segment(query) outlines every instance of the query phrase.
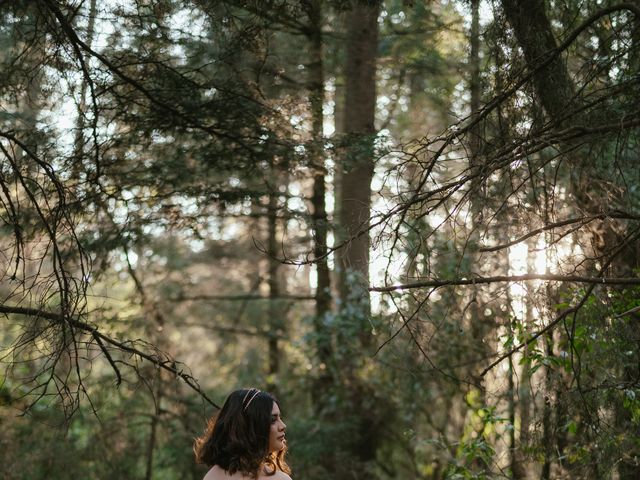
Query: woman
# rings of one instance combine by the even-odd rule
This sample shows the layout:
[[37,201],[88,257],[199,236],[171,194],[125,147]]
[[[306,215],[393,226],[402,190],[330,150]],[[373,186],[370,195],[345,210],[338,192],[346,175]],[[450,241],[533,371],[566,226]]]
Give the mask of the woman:
[[252,388],[233,391],[228,397],[219,413],[209,421],[205,434],[194,442],[194,450],[197,462],[205,464],[211,467],[203,480],[290,480],[290,469],[284,459],[286,451],[285,431],[286,426],[282,419],[279,406],[275,398],[269,393]]

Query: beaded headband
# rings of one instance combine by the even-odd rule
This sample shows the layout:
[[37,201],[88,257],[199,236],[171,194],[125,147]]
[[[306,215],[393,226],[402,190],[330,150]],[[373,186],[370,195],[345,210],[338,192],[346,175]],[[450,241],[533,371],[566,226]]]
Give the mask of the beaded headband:
[[[244,406],[243,411],[246,411],[250,404],[257,395],[261,392],[259,389],[252,388],[247,391],[247,392],[244,397],[242,402]],[[253,391],[255,390],[255,391],[245,406],[245,402],[250,393]]]

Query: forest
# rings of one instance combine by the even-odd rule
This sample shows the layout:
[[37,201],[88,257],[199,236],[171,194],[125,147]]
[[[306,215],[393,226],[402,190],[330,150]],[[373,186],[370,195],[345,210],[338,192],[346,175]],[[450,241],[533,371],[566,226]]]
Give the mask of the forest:
[[233,389],[252,386],[275,393],[287,426],[288,458],[294,480],[419,479],[639,479],[640,471],[640,3],[593,0],[3,0],[0,7],[0,478],[10,480],[66,479],[201,480],[208,469],[194,462],[193,442]]

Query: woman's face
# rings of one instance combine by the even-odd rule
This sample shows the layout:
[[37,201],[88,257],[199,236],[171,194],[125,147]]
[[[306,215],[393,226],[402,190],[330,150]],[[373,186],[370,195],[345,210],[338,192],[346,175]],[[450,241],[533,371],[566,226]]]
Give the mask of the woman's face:
[[272,452],[278,451],[284,448],[285,444],[285,432],[286,426],[282,419],[279,407],[277,403],[273,401],[273,405],[271,415],[271,422],[269,444],[269,451]]

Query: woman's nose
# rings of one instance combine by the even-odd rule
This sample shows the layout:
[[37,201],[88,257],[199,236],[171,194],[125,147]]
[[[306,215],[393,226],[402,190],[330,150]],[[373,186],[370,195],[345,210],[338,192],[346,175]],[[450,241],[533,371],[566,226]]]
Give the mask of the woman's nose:
[[286,428],[286,423],[285,425],[284,421],[281,420],[280,423],[281,423],[280,430],[285,430]]

